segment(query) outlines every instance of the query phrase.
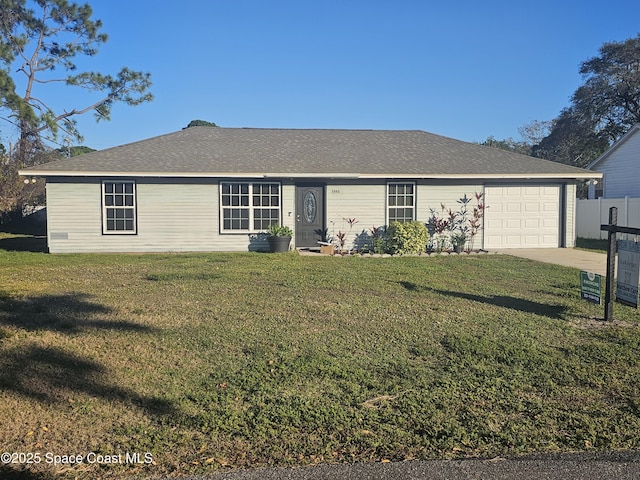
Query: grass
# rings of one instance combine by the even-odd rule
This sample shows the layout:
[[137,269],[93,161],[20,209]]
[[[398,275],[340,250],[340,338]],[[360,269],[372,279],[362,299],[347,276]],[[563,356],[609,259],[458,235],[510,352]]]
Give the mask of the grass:
[[[505,256],[483,256],[376,258],[301,257],[295,254],[58,255],[0,250],[0,451],[109,455],[150,452],[153,464],[32,465],[25,469],[33,479],[202,474],[237,467],[415,459],[490,457],[540,452],[640,449],[640,332],[637,311],[616,305],[616,324],[602,325],[602,308],[580,300],[577,270]],[[24,465],[0,465],[2,477],[25,478]]]

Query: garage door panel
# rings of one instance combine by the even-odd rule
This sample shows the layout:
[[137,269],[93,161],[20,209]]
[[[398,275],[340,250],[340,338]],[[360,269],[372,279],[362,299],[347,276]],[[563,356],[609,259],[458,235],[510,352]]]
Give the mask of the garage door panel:
[[538,246],[540,239],[538,235],[527,235],[523,237],[525,247],[533,248]]
[[540,187],[525,187],[523,190],[523,196],[526,197],[533,197],[538,198],[540,195]]
[[520,213],[522,210],[522,205],[519,203],[514,203],[510,201],[510,202],[506,204],[506,208],[505,211],[509,213]]
[[534,185],[520,186],[513,185],[509,186],[488,186],[484,189],[487,208],[485,212],[485,248],[516,248],[559,247],[560,217],[560,185]]
[[503,222],[503,227],[507,232],[516,231],[520,230],[521,228],[522,221],[521,220],[513,219],[508,219]]
[[524,228],[529,229],[536,229],[540,228],[540,222],[538,218],[526,218],[524,222]]
[[524,204],[524,212],[527,213],[538,213],[540,210],[540,204],[538,203],[533,203],[529,201]]

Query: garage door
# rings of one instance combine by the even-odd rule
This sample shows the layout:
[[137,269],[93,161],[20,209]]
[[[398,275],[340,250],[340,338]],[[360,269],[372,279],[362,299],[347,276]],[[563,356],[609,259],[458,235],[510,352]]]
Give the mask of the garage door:
[[510,185],[506,186],[487,186],[485,190],[485,202],[488,207],[485,211],[485,248],[540,248],[545,247],[556,248],[560,246],[560,193],[561,189],[559,185]]

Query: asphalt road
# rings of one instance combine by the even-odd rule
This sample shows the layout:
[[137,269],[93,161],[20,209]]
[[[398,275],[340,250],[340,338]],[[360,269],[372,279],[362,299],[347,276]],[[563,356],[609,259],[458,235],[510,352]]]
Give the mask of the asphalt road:
[[586,453],[538,455],[507,459],[477,460],[429,461],[412,461],[393,463],[358,464],[348,465],[326,465],[292,468],[269,468],[239,471],[202,476],[179,477],[179,479],[168,477],[172,480],[363,480],[526,480],[594,480],[598,479],[625,480],[640,480],[640,452],[616,452],[612,453]]

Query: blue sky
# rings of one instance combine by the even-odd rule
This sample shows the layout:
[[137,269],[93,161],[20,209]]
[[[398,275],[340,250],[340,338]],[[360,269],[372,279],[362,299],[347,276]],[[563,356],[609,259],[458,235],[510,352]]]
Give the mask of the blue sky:
[[[225,127],[399,129],[419,129],[468,141],[481,141],[492,135],[497,138],[519,138],[518,127],[535,120],[551,120],[569,103],[569,97],[580,84],[579,63],[596,55],[603,42],[626,40],[640,33],[640,3],[636,0],[444,1],[416,0],[324,0],[224,0],[165,2],[138,0],[88,0],[110,37],[98,55],[83,63],[84,68],[115,74],[123,66],[152,73],[154,102],[135,107],[115,106],[111,121],[97,124],[89,113],[78,121],[87,146],[101,149],[179,130],[195,118],[211,121]],[[67,88],[61,101],[66,108],[83,107],[84,97]]]

